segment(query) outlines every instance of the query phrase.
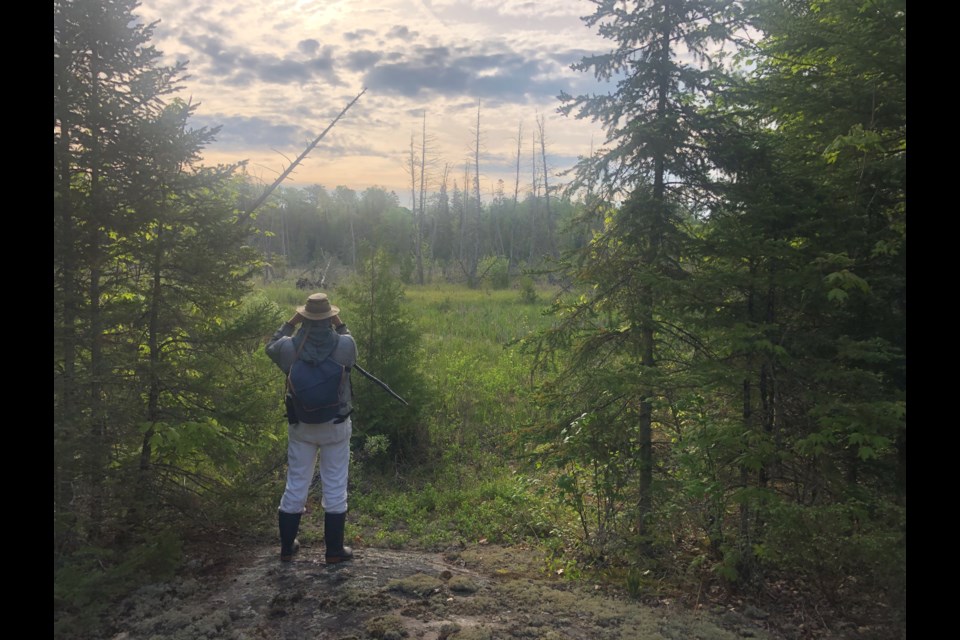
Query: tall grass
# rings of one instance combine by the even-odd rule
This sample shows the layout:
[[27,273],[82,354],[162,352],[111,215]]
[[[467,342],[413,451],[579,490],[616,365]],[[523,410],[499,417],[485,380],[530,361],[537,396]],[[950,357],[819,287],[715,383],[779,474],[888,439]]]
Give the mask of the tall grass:
[[[421,332],[425,380],[431,389],[434,400],[431,431],[437,445],[458,463],[475,466],[486,472],[485,456],[495,454],[501,462],[505,445],[512,441],[518,426],[532,421],[527,392],[530,364],[509,346],[513,341],[546,322],[540,306],[522,303],[516,291],[505,290],[485,291],[448,286],[408,287],[407,295]],[[463,478],[465,469],[461,466],[457,471]]]

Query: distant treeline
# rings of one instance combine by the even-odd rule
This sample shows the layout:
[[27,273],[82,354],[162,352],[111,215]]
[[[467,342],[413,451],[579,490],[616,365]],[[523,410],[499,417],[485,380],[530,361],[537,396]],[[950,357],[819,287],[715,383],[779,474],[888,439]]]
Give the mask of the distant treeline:
[[[571,222],[582,203],[572,202],[569,197],[552,197],[548,210],[545,198],[528,193],[524,198],[515,200],[498,193],[488,202],[478,203],[454,183],[449,193],[445,190],[426,196],[423,216],[400,206],[396,194],[377,187],[358,192],[340,185],[330,193],[320,185],[303,188],[281,188],[260,211],[254,224],[259,233],[253,242],[275,273],[279,265],[297,267],[297,273],[310,266],[324,267],[332,259],[339,265],[354,267],[375,247],[387,251],[401,267],[406,282],[423,283],[435,279],[477,285],[483,276],[490,276],[481,263],[492,258],[502,258],[504,267],[512,277],[528,270],[545,267],[547,260],[585,243],[587,236],[582,230],[570,230]],[[417,268],[417,248],[421,251],[420,265],[425,265],[421,282]]]

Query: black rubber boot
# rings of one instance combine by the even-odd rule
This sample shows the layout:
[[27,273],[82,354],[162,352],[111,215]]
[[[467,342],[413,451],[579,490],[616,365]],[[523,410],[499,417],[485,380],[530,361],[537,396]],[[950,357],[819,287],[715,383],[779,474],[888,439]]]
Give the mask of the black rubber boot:
[[324,533],[326,549],[325,556],[326,564],[335,564],[353,559],[352,548],[343,546],[346,512],[338,514],[325,513],[324,524]]
[[281,545],[280,560],[283,562],[290,562],[299,548],[299,542],[296,537],[298,532],[302,513],[292,514],[278,511],[278,519]]

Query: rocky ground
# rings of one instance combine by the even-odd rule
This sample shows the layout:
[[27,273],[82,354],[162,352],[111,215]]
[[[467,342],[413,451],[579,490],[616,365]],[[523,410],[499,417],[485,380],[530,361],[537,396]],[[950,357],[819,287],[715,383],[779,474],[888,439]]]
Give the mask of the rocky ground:
[[768,613],[753,606],[710,605],[698,610],[665,601],[645,604],[602,586],[570,581],[543,571],[544,563],[532,550],[479,544],[441,553],[357,548],[355,561],[327,567],[320,546],[303,548],[292,563],[280,564],[275,545],[233,549],[231,553],[206,554],[189,560],[188,573],[171,582],[142,587],[111,612],[111,640],[281,639],[484,640],[504,639],[733,640],[739,638],[776,639],[869,637],[855,631],[827,633],[823,628],[814,634],[798,625],[776,625]]

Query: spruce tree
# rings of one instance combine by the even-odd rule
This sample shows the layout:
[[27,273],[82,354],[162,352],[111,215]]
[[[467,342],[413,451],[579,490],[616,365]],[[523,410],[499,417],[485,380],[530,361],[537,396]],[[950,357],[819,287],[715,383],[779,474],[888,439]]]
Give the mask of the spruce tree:
[[425,460],[428,455],[428,435],[420,419],[417,398],[420,393],[418,369],[420,348],[419,336],[406,309],[402,282],[395,272],[396,260],[383,248],[369,251],[353,279],[337,291],[343,296],[342,317],[357,340],[360,366],[387,384],[408,402],[409,407],[400,403],[356,371],[350,376],[355,388],[357,430],[367,435],[384,435],[389,438],[390,450],[398,464]]
[[[905,238],[906,154],[905,3],[896,0],[864,3],[847,0],[790,3],[760,2],[754,4],[763,36],[752,56],[756,71],[743,89],[727,95],[727,107],[740,115],[735,144],[719,140],[724,169],[735,176],[724,193],[727,206],[712,217],[710,243],[742,296],[725,308],[740,315],[741,353],[753,361],[757,435],[754,471],[746,484],[764,489],[764,505],[750,524],[755,541],[765,543],[767,558],[802,573],[816,573],[827,597],[838,597],[842,575],[855,574],[862,585],[880,586],[890,597],[893,611],[902,610],[905,568],[900,528],[905,526]],[[838,563],[830,567],[813,562],[805,550],[828,550]],[[860,535],[847,535],[854,520]]]
[[705,212],[711,194],[711,161],[705,152],[704,140],[718,125],[703,112],[710,97],[724,81],[717,54],[741,24],[740,2],[706,0],[689,2],[668,0],[631,2],[599,1],[586,22],[613,43],[610,52],[586,57],[574,68],[592,72],[598,81],[611,81],[616,88],[608,94],[562,96],[564,113],[599,121],[607,130],[606,146],[578,164],[572,188],[589,190],[589,208],[581,221],[593,239],[569,256],[565,273],[584,294],[572,300],[559,301],[554,310],[561,314],[561,324],[539,341],[541,354],[552,354],[557,349],[572,349],[573,356],[545,389],[558,415],[566,447],[578,437],[582,442],[575,457],[580,465],[605,468],[600,491],[617,503],[627,494],[635,498],[629,525],[642,535],[649,534],[654,485],[656,412],[667,400],[671,370],[662,366],[668,342],[684,337],[671,317],[682,305],[690,274],[685,267],[690,222]]
[[55,348],[54,357],[55,517],[57,550],[67,552],[83,544],[106,544],[120,532],[128,539],[145,517],[166,516],[164,508],[226,489],[242,474],[237,465],[246,455],[243,446],[270,447],[265,421],[277,402],[249,377],[257,372],[249,363],[260,346],[258,339],[275,319],[261,309],[259,314],[239,311],[248,276],[258,267],[256,257],[244,246],[251,230],[237,221],[233,167],[203,168],[198,156],[217,131],[188,128],[194,106],[173,98],[183,66],[161,66],[159,53],[149,44],[153,28],[138,21],[133,1],[62,0],[55,3],[55,110],[54,117],[55,215],[54,234]]

